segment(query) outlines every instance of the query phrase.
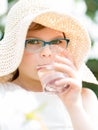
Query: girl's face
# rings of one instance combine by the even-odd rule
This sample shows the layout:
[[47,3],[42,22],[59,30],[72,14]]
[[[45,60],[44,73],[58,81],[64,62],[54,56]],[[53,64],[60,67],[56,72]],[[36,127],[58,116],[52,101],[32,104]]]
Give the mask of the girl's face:
[[[41,64],[51,63],[54,58],[54,54],[53,53],[49,47],[49,46],[46,45],[46,47],[40,51],[38,52],[33,52],[33,51],[32,49],[32,53],[26,51],[26,50],[25,48],[24,53],[22,61],[19,67],[19,75],[24,76],[33,80],[39,80],[36,69],[37,64],[38,65],[39,64],[43,65]],[[58,31],[48,28],[42,28],[44,29],[34,30],[29,30],[27,34],[27,39],[32,38],[34,38],[46,41],[46,42],[49,41],[53,40],[57,38],[64,38],[64,36],[62,32]]]

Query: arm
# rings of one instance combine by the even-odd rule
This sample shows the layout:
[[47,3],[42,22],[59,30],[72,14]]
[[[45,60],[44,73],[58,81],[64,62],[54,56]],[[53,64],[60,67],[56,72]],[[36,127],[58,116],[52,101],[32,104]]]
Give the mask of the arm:
[[63,93],[57,94],[59,96],[63,103],[66,107],[71,119],[73,126],[74,130],[98,130],[98,123],[97,125],[98,117],[98,104],[97,99],[95,95],[92,91],[88,89],[84,89],[82,88],[82,84],[81,79],[79,79],[78,71],[75,67],[71,60],[70,60],[67,58],[56,57],[56,61],[57,63],[55,65],[55,69],[64,73],[66,73],[70,76],[69,77],[58,81],[54,83],[64,86],[64,84],[69,84],[70,86]]
[[82,94],[82,98],[83,106],[78,105],[72,106],[71,105],[68,109],[69,114],[71,118],[74,130],[97,130],[98,128],[98,122],[97,124],[98,120],[98,103],[97,99],[95,95],[91,90],[87,89],[83,89]]
[[[61,99],[63,103],[66,107],[71,119],[74,130],[98,130],[98,103],[96,95],[90,90],[88,89],[82,89],[81,95],[77,98],[79,99],[75,101],[74,99],[73,101],[74,102],[69,102],[72,101],[71,98],[70,97],[68,102],[68,98],[66,101],[66,97],[69,96],[66,94],[69,94],[65,92],[65,94],[63,93],[64,94],[59,94],[59,96]],[[73,100],[74,98],[74,97],[72,98]]]

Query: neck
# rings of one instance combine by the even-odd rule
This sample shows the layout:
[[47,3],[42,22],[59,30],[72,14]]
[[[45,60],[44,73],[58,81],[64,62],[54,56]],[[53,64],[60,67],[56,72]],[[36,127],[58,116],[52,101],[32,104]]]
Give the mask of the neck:
[[23,79],[20,77],[17,78],[17,79],[12,82],[18,85],[28,91],[41,92],[42,92],[42,87],[40,82],[36,80],[28,79]]

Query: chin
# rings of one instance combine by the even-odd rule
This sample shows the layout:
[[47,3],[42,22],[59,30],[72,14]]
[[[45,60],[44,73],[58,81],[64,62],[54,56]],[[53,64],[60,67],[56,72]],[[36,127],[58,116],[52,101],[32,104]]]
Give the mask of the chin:
[[38,81],[39,81],[39,77],[36,75],[35,77],[34,75],[32,79]]

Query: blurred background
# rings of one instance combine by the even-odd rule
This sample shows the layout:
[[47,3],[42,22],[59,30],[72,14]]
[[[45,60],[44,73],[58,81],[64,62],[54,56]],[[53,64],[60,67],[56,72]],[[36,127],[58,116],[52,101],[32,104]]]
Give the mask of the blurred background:
[[[91,51],[90,51],[86,61],[87,66],[90,68],[98,80],[98,0],[65,0],[65,4],[63,8],[62,6],[61,9],[65,9],[66,6],[68,10],[69,8],[70,10],[70,12],[74,13],[84,25],[87,29],[91,38],[92,42],[92,47]],[[6,22],[6,17],[9,10],[12,6],[14,4],[19,0],[0,0],[0,41],[3,38],[4,34],[4,30]],[[95,92],[98,97],[98,87],[97,85],[85,83],[83,81],[83,86],[90,87],[94,92],[95,90]]]

